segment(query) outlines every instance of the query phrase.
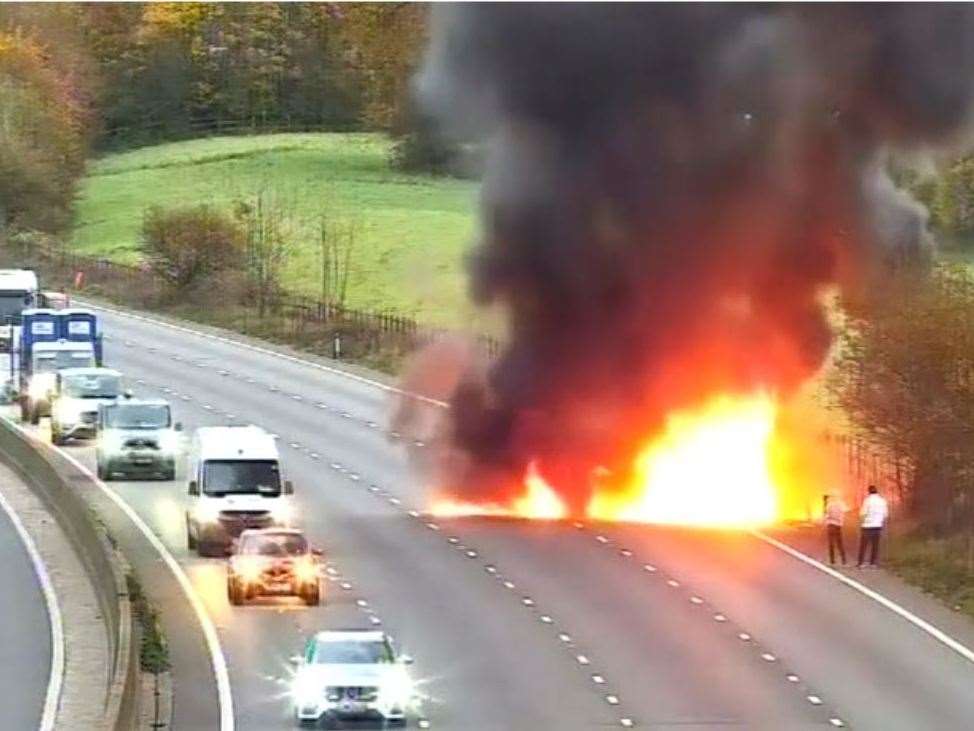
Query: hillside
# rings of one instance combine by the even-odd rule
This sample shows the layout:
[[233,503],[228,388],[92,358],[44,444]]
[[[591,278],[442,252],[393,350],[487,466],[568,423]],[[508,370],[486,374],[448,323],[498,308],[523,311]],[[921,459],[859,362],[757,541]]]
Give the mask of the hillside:
[[392,309],[433,324],[455,325],[470,320],[461,258],[474,234],[477,186],[474,182],[401,174],[390,170],[386,163],[389,142],[381,136],[366,134],[280,134],[249,137],[216,137],[155,146],[107,156],[91,163],[77,203],[73,245],[78,252],[132,262],[140,259],[139,230],[144,210],[153,205],[167,207],[206,202],[228,210],[236,201],[260,190],[272,191],[292,213],[295,224],[296,253],[287,272],[287,288],[312,296],[319,294],[319,253],[315,223],[320,214],[355,225],[358,235],[348,303],[352,307]]

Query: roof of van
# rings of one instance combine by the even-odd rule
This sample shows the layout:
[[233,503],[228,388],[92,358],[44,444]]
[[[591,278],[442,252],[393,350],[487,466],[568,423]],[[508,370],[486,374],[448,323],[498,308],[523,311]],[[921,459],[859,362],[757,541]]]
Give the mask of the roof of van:
[[59,372],[62,377],[77,376],[112,376],[121,377],[122,374],[118,371],[112,369],[100,367],[78,367],[74,368],[68,368],[60,369]]
[[33,353],[40,354],[47,352],[76,351],[79,352],[93,353],[94,347],[91,341],[76,341],[61,340],[57,341],[40,341],[33,343]]
[[201,427],[196,430],[194,440],[196,456],[202,460],[241,459],[264,460],[277,460],[279,456],[275,438],[258,426],[250,425],[248,426],[221,426]]
[[0,290],[12,291],[36,291],[38,288],[38,280],[35,272],[31,270],[17,269],[0,269]]

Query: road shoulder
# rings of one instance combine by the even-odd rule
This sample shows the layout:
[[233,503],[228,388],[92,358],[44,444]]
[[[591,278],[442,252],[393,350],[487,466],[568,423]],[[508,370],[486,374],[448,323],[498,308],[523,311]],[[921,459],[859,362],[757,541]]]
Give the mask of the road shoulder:
[[109,682],[110,664],[110,647],[96,592],[80,559],[75,552],[67,536],[39,498],[6,465],[0,465],[0,485],[7,500],[30,536],[46,568],[58,600],[63,628],[65,665],[55,728],[97,728],[103,718],[105,693]]

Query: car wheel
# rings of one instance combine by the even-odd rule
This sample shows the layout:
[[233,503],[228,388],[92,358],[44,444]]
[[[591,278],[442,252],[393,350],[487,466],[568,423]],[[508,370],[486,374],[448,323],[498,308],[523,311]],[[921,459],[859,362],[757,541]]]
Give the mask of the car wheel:
[[243,597],[238,583],[234,580],[228,579],[227,587],[228,593],[228,598],[231,604],[231,605],[238,606],[243,604]]
[[306,605],[311,606],[319,606],[320,602],[320,587],[317,585],[313,585],[305,588],[301,595]]

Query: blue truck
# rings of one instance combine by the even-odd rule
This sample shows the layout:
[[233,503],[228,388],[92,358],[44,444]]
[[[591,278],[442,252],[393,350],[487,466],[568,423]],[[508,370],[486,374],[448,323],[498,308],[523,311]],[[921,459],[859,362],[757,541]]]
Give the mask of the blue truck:
[[50,416],[50,397],[56,382],[56,372],[66,368],[88,368],[102,365],[102,339],[96,315],[89,310],[76,308],[58,310],[34,308],[23,311],[19,340],[10,360],[11,381],[17,384],[22,420],[37,424],[42,416]]

